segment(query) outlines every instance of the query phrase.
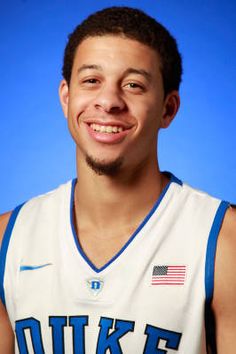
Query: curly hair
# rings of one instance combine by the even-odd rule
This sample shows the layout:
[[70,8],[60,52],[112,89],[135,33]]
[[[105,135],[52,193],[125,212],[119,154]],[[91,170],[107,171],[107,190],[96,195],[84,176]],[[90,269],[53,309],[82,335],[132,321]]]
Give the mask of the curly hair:
[[173,90],[178,90],[181,81],[182,71],[182,60],[177,45],[176,41],[166,28],[154,19],[140,10],[128,7],[109,7],[92,14],[79,25],[75,29],[68,37],[68,42],[65,49],[62,73],[65,80],[70,83],[72,68],[76,50],[80,43],[86,38],[91,37],[109,35],[124,36],[128,38],[136,40],[156,50],[161,60],[161,72],[163,80],[164,92],[166,95]]

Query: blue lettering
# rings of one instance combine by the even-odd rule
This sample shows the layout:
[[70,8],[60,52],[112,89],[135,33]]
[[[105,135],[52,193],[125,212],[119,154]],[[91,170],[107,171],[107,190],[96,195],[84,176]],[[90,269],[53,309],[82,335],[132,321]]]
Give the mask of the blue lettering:
[[114,329],[110,335],[109,332],[112,329],[113,325],[113,319],[101,317],[99,324],[100,328],[97,347],[96,354],[105,354],[108,349],[109,349],[111,353],[121,354],[123,353],[119,342],[120,338],[124,336],[125,334],[129,332],[133,332],[134,328],[134,322],[121,320],[116,320],[115,323]]
[[[64,354],[66,350],[64,340],[64,328],[68,325],[72,328],[73,348],[73,354],[85,354],[85,328],[89,323],[89,316],[49,316],[49,326],[51,327],[52,339],[52,353],[57,354]],[[128,333],[134,331],[135,323],[131,321],[101,317],[99,323],[100,330],[98,336],[96,354],[106,354],[109,350],[109,353],[122,354],[123,351],[119,340]],[[40,322],[36,319],[31,317],[25,319],[16,321],[15,328],[17,342],[20,354],[30,354],[32,346],[34,354],[45,354],[42,338]],[[167,354],[169,349],[178,351],[182,335],[181,333],[176,332],[156,327],[147,324],[144,332],[147,337],[144,349],[143,354]]]
[[70,316],[69,319],[69,325],[73,327],[73,354],[85,354],[85,329],[84,329],[88,324],[88,316]]
[[165,350],[159,348],[159,344],[160,340],[162,340],[166,341],[166,345],[165,348],[168,349],[178,350],[182,334],[180,333],[167,330],[159,328],[149,325],[147,325],[145,330],[145,334],[148,336],[146,342],[144,350],[144,354],[164,354],[168,352],[169,351]]
[[18,346],[20,354],[27,354],[29,353],[26,339],[25,334],[25,330],[28,329],[30,330],[31,339],[33,348],[35,354],[42,354],[46,353],[44,351],[42,339],[41,332],[40,322],[34,318],[32,316],[31,318],[27,318],[22,320],[16,321],[15,329]]
[[53,349],[53,353],[62,354],[64,354],[65,349],[64,348],[64,327],[66,326],[67,322],[67,317],[65,316],[52,316],[50,317],[49,318],[49,324],[51,328],[52,326],[52,337]]

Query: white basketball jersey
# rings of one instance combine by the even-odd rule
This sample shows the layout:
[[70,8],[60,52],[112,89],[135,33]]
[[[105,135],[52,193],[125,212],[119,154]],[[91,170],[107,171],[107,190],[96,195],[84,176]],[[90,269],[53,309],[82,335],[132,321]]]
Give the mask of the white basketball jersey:
[[73,223],[73,203],[75,180],[59,187],[57,190],[31,200],[16,209],[12,215],[5,233],[1,250],[0,277],[0,289],[2,301],[6,306],[11,322],[16,334],[16,353],[55,354],[156,354],[160,353],[203,354],[207,353],[207,344],[209,333],[210,304],[213,292],[214,262],[218,233],[228,204],[193,189],[172,176],[169,183],[149,213],[121,250],[103,268],[97,269],[86,256],[80,246]]

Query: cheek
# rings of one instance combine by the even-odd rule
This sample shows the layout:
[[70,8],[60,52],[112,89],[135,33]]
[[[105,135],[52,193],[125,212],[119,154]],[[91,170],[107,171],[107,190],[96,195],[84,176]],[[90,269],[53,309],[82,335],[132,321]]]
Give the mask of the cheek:
[[80,118],[82,114],[88,110],[90,105],[90,101],[89,98],[81,95],[77,95],[79,96],[73,97],[71,98],[69,104],[68,112],[68,116],[74,121],[79,121]]
[[148,106],[150,107],[148,107],[140,113],[140,128],[145,129],[146,131],[150,133],[150,130],[154,132],[153,133],[154,135],[156,130],[157,131],[160,125],[161,119],[161,112],[157,109],[156,105],[155,107]]
[[159,102],[158,101],[158,97],[155,102],[150,103],[150,104],[147,111],[147,116],[149,117],[148,121],[149,123],[153,128],[153,129],[157,128],[156,129],[160,128],[161,121],[162,119],[162,115],[163,105]]
[[134,116],[139,117],[140,123],[144,124],[145,125],[150,125],[157,124],[157,123],[159,119],[160,122],[162,113],[163,105],[161,102],[160,97],[157,95],[149,95],[151,96],[142,97],[141,96],[139,100],[135,100],[135,102],[132,102],[133,114]]

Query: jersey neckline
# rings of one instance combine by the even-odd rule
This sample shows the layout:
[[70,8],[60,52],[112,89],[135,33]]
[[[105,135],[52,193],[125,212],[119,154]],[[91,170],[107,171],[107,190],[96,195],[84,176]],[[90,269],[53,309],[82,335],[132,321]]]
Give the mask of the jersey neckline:
[[76,232],[73,215],[74,215],[73,206],[74,208],[74,196],[75,186],[78,178],[73,179],[71,184],[70,207],[70,223],[73,236],[76,247],[79,253],[87,264],[94,272],[99,273],[109,267],[114,261],[120,257],[120,256],[132,242],[139,233],[147,223],[158,207],[169,189],[170,185],[174,183],[182,186],[183,182],[171,173],[166,171],[162,172],[169,177],[169,181],[157,199],[152,208],[143,220],[138,227],[119,251],[106,263],[100,268],[97,268],[91,261],[84,252],[79,242],[79,239]]

